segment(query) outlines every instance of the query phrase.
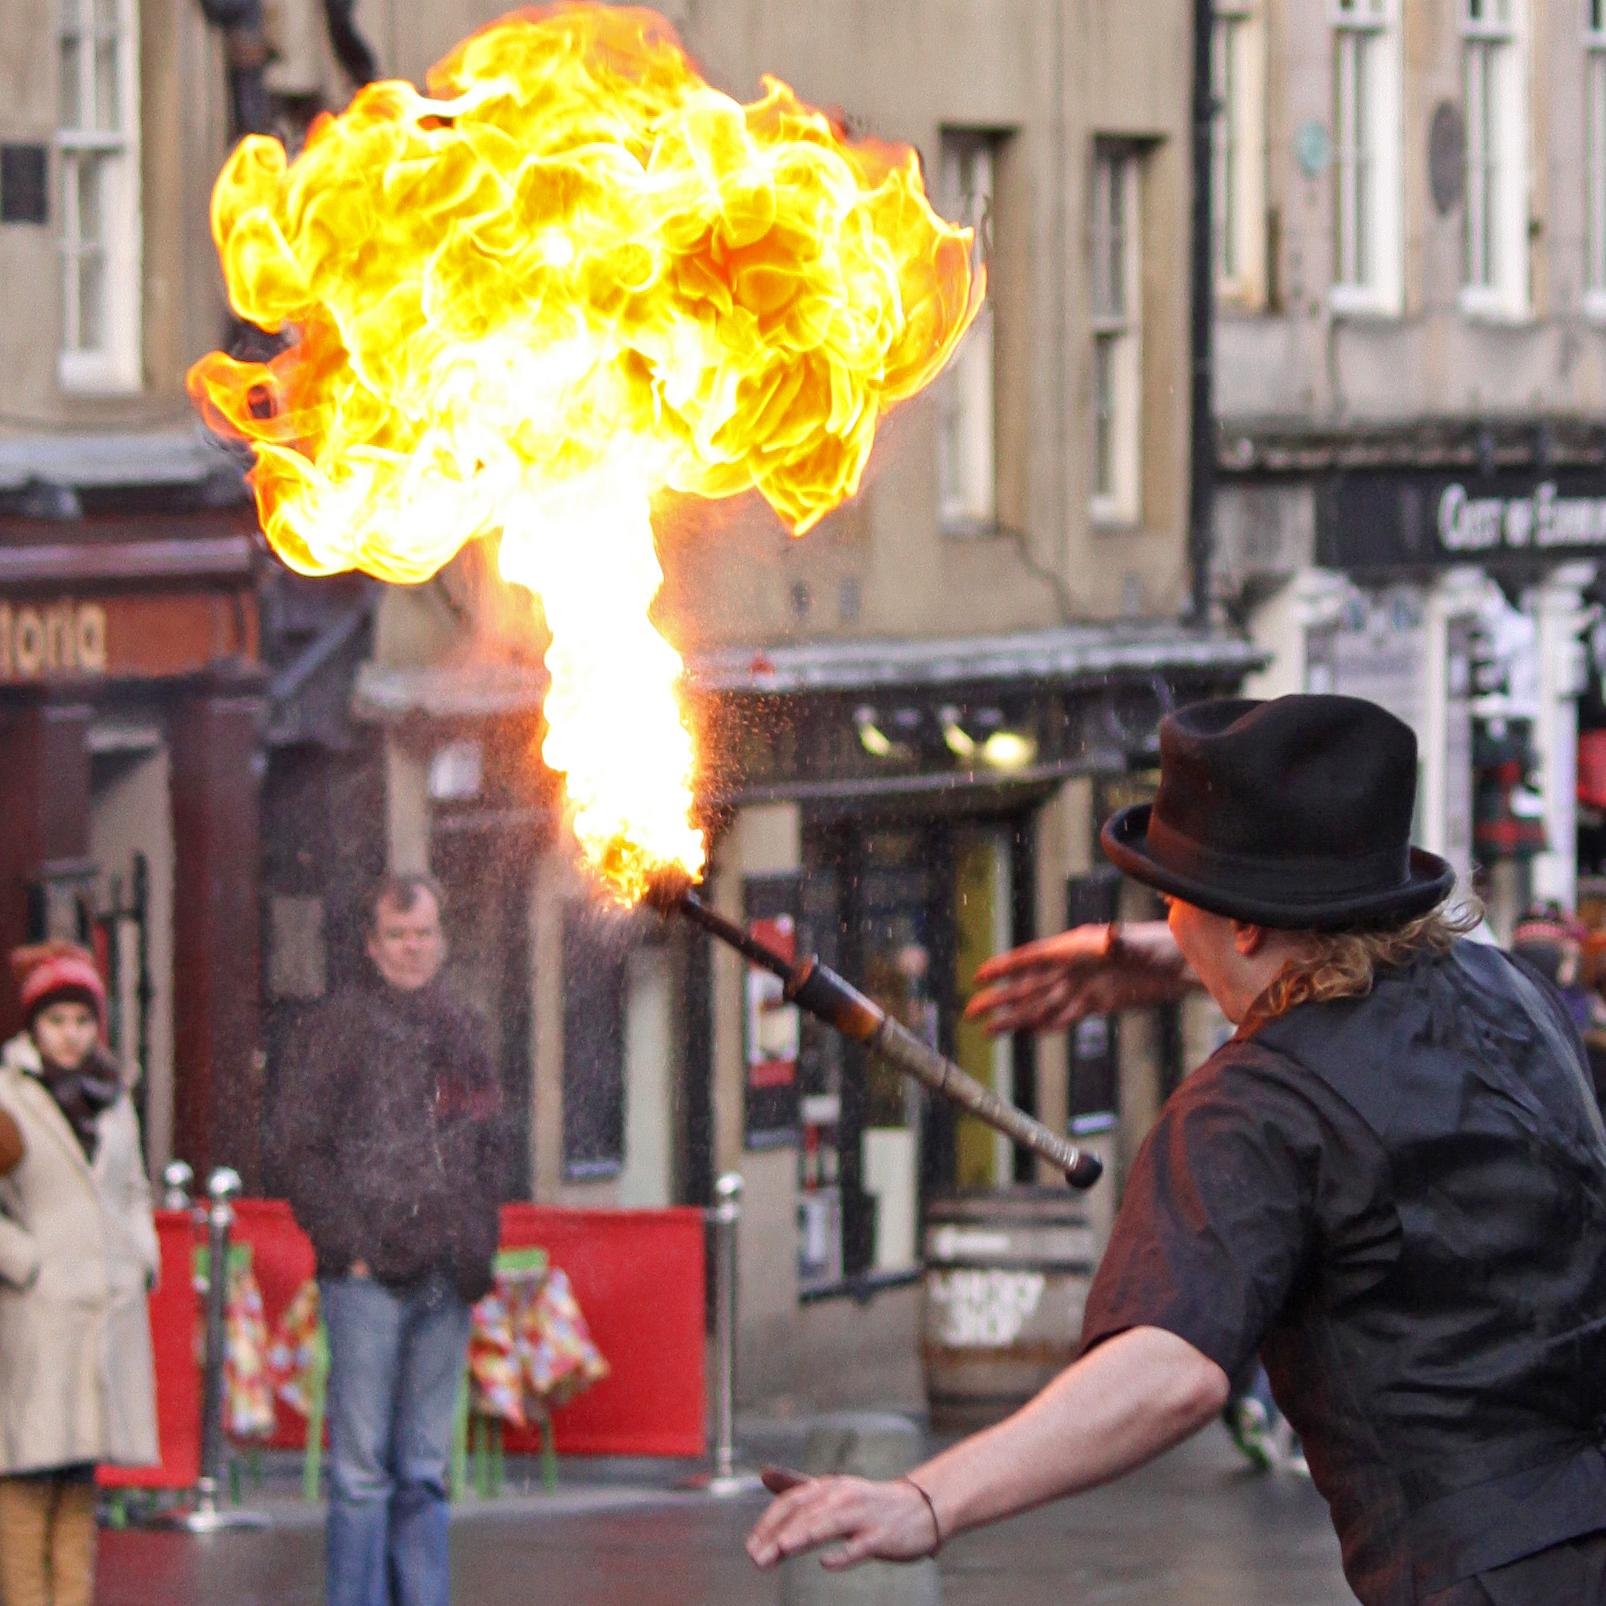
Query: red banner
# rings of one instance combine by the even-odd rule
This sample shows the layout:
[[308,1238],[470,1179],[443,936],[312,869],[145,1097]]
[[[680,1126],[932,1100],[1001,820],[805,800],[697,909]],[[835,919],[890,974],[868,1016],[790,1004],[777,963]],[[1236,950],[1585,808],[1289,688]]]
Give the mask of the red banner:
[[[691,1457],[703,1454],[706,1440],[704,1316],[705,1230],[702,1212],[687,1208],[663,1210],[578,1210],[519,1204],[502,1208],[502,1240],[505,1247],[540,1247],[566,1272],[595,1342],[610,1365],[610,1375],[555,1413],[556,1443],[561,1453]],[[534,1439],[509,1434],[508,1448],[534,1448]]]
[[[269,1334],[273,1334],[296,1292],[315,1275],[315,1259],[310,1241],[298,1227],[287,1204],[279,1200],[243,1199],[237,1201],[233,1241],[250,1245],[252,1253],[252,1269],[262,1294],[265,1321]],[[305,1420],[278,1398],[274,1398],[276,1429],[268,1444],[281,1448],[301,1448],[305,1441]]]
[[[704,1228],[702,1213],[691,1208],[659,1211],[577,1210],[513,1204],[502,1209],[503,1247],[541,1247],[566,1274],[595,1341],[608,1361],[611,1374],[554,1414],[560,1453],[693,1457],[705,1449]],[[192,1486],[198,1473],[200,1388],[196,1343],[199,1308],[193,1282],[194,1234],[187,1215],[163,1212],[157,1218],[162,1254],[162,1282],[151,1298],[162,1466],[143,1470],[108,1470],[101,1479],[109,1485],[179,1488]],[[284,1202],[238,1200],[235,1242],[249,1244],[270,1334],[297,1291],[315,1273],[312,1249]],[[270,1443],[279,1448],[301,1448],[306,1427],[303,1418],[276,1401],[277,1429]],[[534,1435],[509,1434],[509,1449],[534,1449]]]
[[105,1487],[192,1488],[199,1474],[200,1444],[200,1376],[195,1349],[199,1306],[194,1284],[195,1231],[188,1213],[158,1212],[156,1222],[161,1258],[160,1282],[149,1301],[155,1366],[161,1465],[147,1469],[102,1468],[97,1479]]

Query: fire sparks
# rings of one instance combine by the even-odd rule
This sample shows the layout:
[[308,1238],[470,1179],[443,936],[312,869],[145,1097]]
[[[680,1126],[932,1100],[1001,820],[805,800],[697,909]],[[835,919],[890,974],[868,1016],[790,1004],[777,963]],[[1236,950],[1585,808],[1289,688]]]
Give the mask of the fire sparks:
[[934,379],[974,314],[983,290],[969,235],[932,212],[913,150],[849,138],[775,79],[747,106],[708,86],[656,13],[584,3],[511,15],[468,39],[428,75],[426,95],[399,81],[365,86],[344,113],[318,121],[294,162],[272,138],[243,139],[216,182],[211,217],[232,303],[240,315],[290,342],[267,364],[212,353],[191,370],[190,389],[212,427],[253,443],[253,485],[264,530],[284,562],[308,575],[359,569],[390,582],[424,581],[474,538],[496,538],[502,575],[538,596],[549,632],[546,762],[562,775],[583,857],[628,902],[660,868],[698,877],[705,847],[692,818],[695,756],[676,653],[648,617],[661,580],[650,510],[665,492],[716,499],[756,490],[798,535],[858,490],[882,416]]

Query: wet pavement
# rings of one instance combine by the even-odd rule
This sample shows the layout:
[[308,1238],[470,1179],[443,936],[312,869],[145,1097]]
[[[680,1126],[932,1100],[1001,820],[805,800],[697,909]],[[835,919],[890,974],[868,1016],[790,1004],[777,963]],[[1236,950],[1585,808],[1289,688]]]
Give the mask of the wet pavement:
[[[1250,1475],[1221,1432],[1214,1428],[1128,1480],[954,1542],[941,1559],[944,1606],[1340,1606],[1354,1600],[1343,1583],[1324,1503],[1302,1479]],[[779,1577],[754,1572],[739,1546],[762,1498],[718,1502],[669,1490],[676,1469],[662,1463],[624,1469],[566,1462],[556,1495],[512,1493],[494,1502],[467,1502],[453,1514],[454,1600],[460,1606],[773,1606],[782,1599]],[[103,1535],[97,1606],[316,1606],[321,1600],[321,1536],[317,1510],[276,1494],[264,1502],[277,1518],[272,1532],[226,1534],[204,1539],[140,1529]],[[795,1459],[796,1446],[780,1434],[763,1447],[778,1458]]]

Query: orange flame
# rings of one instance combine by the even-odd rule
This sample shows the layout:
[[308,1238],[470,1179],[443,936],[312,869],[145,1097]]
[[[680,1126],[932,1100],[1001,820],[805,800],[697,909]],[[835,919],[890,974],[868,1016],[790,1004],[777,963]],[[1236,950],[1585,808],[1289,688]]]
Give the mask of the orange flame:
[[285,563],[308,575],[358,569],[395,583],[427,580],[470,539],[498,536],[500,572],[538,595],[551,635],[545,761],[562,775],[583,856],[627,902],[663,867],[699,876],[705,847],[692,819],[695,751],[681,690],[682,662],[648,618],[662,578],[649,513],[664,491],[717,499],[756,489],[798,535],[858,490],[882,415],[934,378],[975,313],[984,286],[971,267],[971,235],[932,212],[912,149],[855,141],[773,78],[744,106],[706,84],[663,19],[646,10],[575,3],[509,16],[469,38],[428,75],[426,96],[400,81],[367,85],[341,115],[319,119],[294,162],[273,138],[244,138],[216,181],[211,219],[233,306],[245,319],[294,339],[266,365],[213,352],[190,370],[189,389],[212,427],[253,443],[253,483],[264,531]]

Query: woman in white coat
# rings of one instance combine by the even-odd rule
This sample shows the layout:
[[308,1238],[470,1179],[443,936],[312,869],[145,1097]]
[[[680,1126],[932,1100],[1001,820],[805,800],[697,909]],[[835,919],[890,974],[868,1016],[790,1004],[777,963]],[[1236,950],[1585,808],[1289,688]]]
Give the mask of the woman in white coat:
[[24,1153],[0,1181],[0,1599],[4,1606],[91,1606],[95,1542],[94,1468],[99,1462],[142,1466],[158,1459],[153,1366],[146,1294],[157,1273],[157,1246],[137,1121],[124,1078],[101,1044],[105,1011],[105,988],[89,953],[69,943],[46,943],[18,950],[11,956],[27,1028],[0,1048],[0,1113],[14,1123]]

